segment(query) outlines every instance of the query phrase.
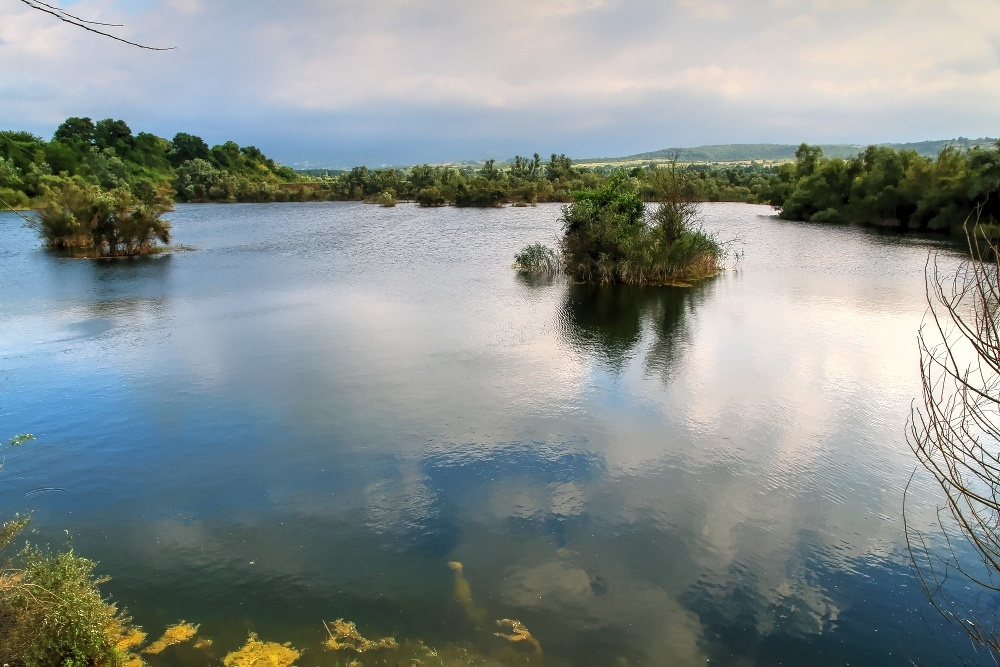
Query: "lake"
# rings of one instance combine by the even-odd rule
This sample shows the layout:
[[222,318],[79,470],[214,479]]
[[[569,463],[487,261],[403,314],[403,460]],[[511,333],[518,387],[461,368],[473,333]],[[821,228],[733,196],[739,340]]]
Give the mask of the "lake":
[[[703,204],[701,222],[744,254],[737,267],[692,288],[593,287],[519,275],[510,268],[515,251],[534,241],[556,245],[559,206],[473,210],[314,203],[255,205],[181,205],[171,215],[174,240],[197,250],[134,260],[72,260],[41,249],[35,234],[11,213],[0,214],[0,437],[31,431],[38,439],[7,453],[0,483],[0,512],[33,510],[34,540],[72,546],[114,578],[104,588],[154,637],[180,618],[197,623],[218,657],[240,646],[249,632],[305,650],[299,665],[333,665],[344,656],[323,649],[323,620],[350,619],[366,637],[420,640],[445,656],[564,665],[904,665],[986,660],[930,606],[911,567],[903,534],[902,491],[916,464],[903,433],[912,400],[920,391],[916,333],[925,311],[924,267],[930,250],[949,268],[960,258],[947,242],[863,230],[779,221],[768,206]],[[907,503],[918,527],[931,527],[939,498],[919,475]],[[522,621],[541,647],[496,636],[501,618]],[[150,664],[198,664],[197,651],[175,647],[149,659]]]

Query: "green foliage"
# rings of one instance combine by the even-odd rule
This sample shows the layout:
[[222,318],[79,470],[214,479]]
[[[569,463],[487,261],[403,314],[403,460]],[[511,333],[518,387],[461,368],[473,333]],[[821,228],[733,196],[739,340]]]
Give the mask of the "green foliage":
[[959,232],[971,210],[980,210],[978,224],[993,224],[1000,219],[1000,149],[973,148],[966,152],[947,147],[934,159],[927,158],[912,150],[897,151],[889,147],[871,146],[849,160],[824,158],[821,148],[802,145],[799,150],[794,168],[781,170],[769,196],[771,202],[782,206],[781,218],[818,222],[840,222]]
[[8,443],[12,446],[19,446],[28,441],[31,441],[36,439],[34,435],[29,433],[21,433],[23,434],[18,434],[12,437]]
[[416,200],[419,206],[424,207],[438,207],[443,206],[448,202],[437,186],[431,185],[420,190],[416,196]]
[[176,134],[171,143],[171,149],[169,153],[169,157],[170,163],[176,167],[187,161],[198,159],[209,161],[211,153],[208,146],[201,137],[182,132]]
[[[134,190],[138,183],[150,182],[158,192],[179,181],[181,186],[178,198],[184,201],[271,201],[306,198],[311,190],[286,190],[278,185],[299,179],[293,170],[275,163],[254,146],[242,147],[231,141],[210,148],[199,136],[178,132],[171,141],[146,132],[135,134],[124,121],[108,118],[94,122],[89,118],[70,117],[60,125],[49,143],[26,132],[0,132],[0,198],[13,207],[26,207],[47,195],[46,189],[58,189],[65,180],[79,179],[108,190],[123,188]],[[201,160],[215,171],[206,175],[203,170],[189,167]]]
[[120,187],[108,191],[78,179],[63,182],[58,188],[45,188],[44,205],[36,211],[36,219],[33,224],[48,247],[61,248],[98,256],[113,257],[146,254],[156,251],[156,240],[169,244],[170,224],[160,216],[170,208],[170,203],[149,192],[144,200],[127,188]]
[[383,207],[393,207],[397,204],[396,193],[391,187],[386,189],[368,200],[371,203],[377,204]]
[[[489,159],[481,165],[437,166],[419,165],[406,169],[356,167],[347,171],[313,170],[299,173],[266,157],[260,149],[228,141],[211,147],[200,137],[180,131],[171,141],[143,131],[134,135],[123,120],[71,117],[62,123],[48,142],[27,132],[0,132],[0,200],[17,209],[37,203],[68,180],[79,179],[107,190],[136,189],[138,183],[149,182],[158,193],[172,186],[179,201],[238,201],[373,200],[392,189],[397,201],[410,200],[429,207],[449,205],[483,207],[574,201],[574,193],[605,188],[616,171],[607,165],[583,168],[564,154],[554,154],[544,163],[536,152],[530,159],[519,155],[504,164]],[[682,179],[687,200],[765,203],[784,208],[781,216],[790,219],[886,225],[933,230],[957,230],[973,206],[983,206],[983,222],[1000,219],[1000,162],[994,140],[961,138],[948,142],[871,146],[859,153],[857,146],[823,146],[733,145],[659,151],[632,157],[651,160],[649,164],[630,164],[627,174],[639,200],[664,201],[670,178]],[[721,164],[718,160],[793,160],[782,164]],[[669,170],[656,164],[666,156],[673,160]],[[932,148],[939,153],[936,160],[927,157]],[[678,161],[703,161],[681,166]],[[675,220],[685,216],[675,211]]]
[[134,145],[135,140],[131,130],[125,122],[108,118],[97,122],[94,127],[94,145],[101,150],[111,149],[118,155],[124,156],[128,154]]
[[575,193],[575,202],[563,208],[563,229],[562,250],[566,272],[577,281],[598,283],[659,284],[695,280],[717,273],[724,253],[714,237],[690,227],[697,210],[686,194],[690,189],[674,168],[662,180],[668,197],[648,216],[645,205],[636,193],[637,181],[619,171],[604,186]]
[[[29,545],[6,563],[0,581],[0,662],[28,667],[97,667],[122,665],[125,658],[124,652],[118,645],[123,639],[130,621],[104,600],[97,586],[104,581],[94,575],[95,564],[70,550],[55,554]],[[21,530],[27,521],[18,520],[4,524],[2,533],[6,535],[9,525]]]
[[30,518],[25,516],[15,515],[15,518],[0,524],[0,549],[3,549],[10,545],[23,529],[28,525]]
[[[212,194],[216,198],[228,199],[224,186],[220,183],[221,172],[212,165],[207,159],[199,158],[194,158],[181,163],[176,170],[173,187],[181,201],[203,201],[209,199]],[[226,197],[219,197],[225,193]]]
[[[57,554],[26,543],[13,557],[5,553],[30,522],[28,517],[16,515],[0,525],[0,660],[0,664],[18,667],[113,667],[126,664],[127,652],[143,635],[131,626],[131,620],[103,598],[97,586],[107,580],[94,576],[94,562],[78,556],[71,548]],[[10,445],[15,446],[34,439],[33,435],[25,433],[10,438]]]
[[70,117],[65,120],[56,130],[53,137],[54,140],[59,140],[71,145],[92,145],[96,137],[96,129],[92,120],[88,117]]

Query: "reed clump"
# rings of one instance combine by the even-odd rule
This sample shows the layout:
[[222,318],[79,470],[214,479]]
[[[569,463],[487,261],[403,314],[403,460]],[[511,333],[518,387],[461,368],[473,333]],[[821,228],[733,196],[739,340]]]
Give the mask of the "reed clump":
[[541,243],[535,243],[525,247],[515,255],[513,268],[523,273],[547,275],[554,275],[562,272],[562,261],[557,252]]

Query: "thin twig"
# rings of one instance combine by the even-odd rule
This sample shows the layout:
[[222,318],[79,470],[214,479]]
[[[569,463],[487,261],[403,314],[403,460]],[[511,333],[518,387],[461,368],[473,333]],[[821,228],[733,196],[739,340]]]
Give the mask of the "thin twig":
[[62,21],[74,26],[123,43],[143,49],[155,51],[165,51],[177,49],[174,47],[153,47],[130,41],[100,30],[90,27],[74,17],[69,19],[70,15],[57,11],[47,9],[48,5],[40,6],[31,0],[19,0],[23,3],[34,9],[51,15]]

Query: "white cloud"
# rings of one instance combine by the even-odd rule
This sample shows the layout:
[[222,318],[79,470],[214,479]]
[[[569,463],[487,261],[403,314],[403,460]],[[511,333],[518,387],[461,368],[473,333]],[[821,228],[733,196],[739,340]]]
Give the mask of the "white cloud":
[[291,6],[260,2],[167,0],[129,7],[89,0],[74,5],[75,12],[126,24],[121,36],[145,43],[179,47],[168,53],[142,52],[62,24],[39,12],[7,5],[0,23],[0,88],[23,91],[25,82],[57,93],[43,100],[5,99],[0,126],[51,131],[66,115],[121,116],[137,128],[163,132],[190,131],[221,142],[212,132],[234,132],[237,139],[269,148],[289,143],[303,115],[312,118],[313,143],[398,146],[408,135],[438,149],[479,146],[481,152],[503,135],[507,144],[544,137],[559,144],[552,148],[580,156],[607,144],[622,152],[704,142],[888,140],[987,134],[996,126],[991,110],[1000,106],[1000,58],[995,27],[1000,21],[998,5],[987,0],[891,2],[775,0],[750,12],[734,1],[652,3],[639,0],[583,0],[419,3],[408,0],[305,2]]

